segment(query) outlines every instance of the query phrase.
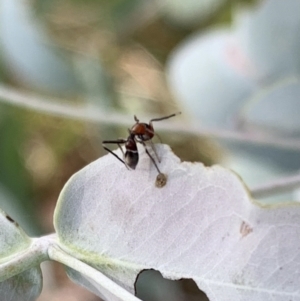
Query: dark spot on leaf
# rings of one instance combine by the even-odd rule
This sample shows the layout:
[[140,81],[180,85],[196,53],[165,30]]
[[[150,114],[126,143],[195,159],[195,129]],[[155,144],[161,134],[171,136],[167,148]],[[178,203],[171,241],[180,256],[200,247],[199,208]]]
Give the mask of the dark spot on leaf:
[[8,215],[6,215],[7,220],[8,220],[13,223],[16,222]]
[[6,213],[6,216],[7,220],[11,222],[12,223],[13,223],[18,227],[19,226],[17,222],[13,221],[15,220],[13,219],[8,215]]
[[167,182],[167,176],[165,174],[161,173],[159,173],[156,178],[155,186],[159,188],[161,188],[165,186]]
[[248,235],[252,232],[253,232],[253,228],[251,228],[251,226],[244,221],[241,224],[240,229],[240,233],[242,237],[244,237]]
[[191,279],[170,280],[164,278],[159,271],[153,270],[142,270],[136,279],[135,286],[136,296],[142,300],[145,301],[168,300],[177,301],[187,300],[192,301],[209,301],[205,293],[198,288],[195,282]]

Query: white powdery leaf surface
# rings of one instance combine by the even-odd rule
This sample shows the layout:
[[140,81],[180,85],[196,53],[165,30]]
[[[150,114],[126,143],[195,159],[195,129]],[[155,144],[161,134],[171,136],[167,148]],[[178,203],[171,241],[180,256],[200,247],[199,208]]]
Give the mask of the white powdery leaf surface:
[[0,291],[1,301],[35,301],[41,292],[42,286],[42,278],[41,271],[39,267],[34,267],[2,282],[0,282]]
[[55,214],[55,225],[61,245],[64,249],[97,268],[128,290],[133,291],[136,277],[139,270],[152,268],[158,270],[169,279],[192,278],[207,295],[211,301],[261,300],[265,301],[300,300],[300,209],[299,204],[277,207],[263,207],[251,200],[246,188],[237,175],[219,166],[207,167],[200,163],[181,162],[171,151],[169,147],[164,145],[155,145],[162,162],[158,166],[168,177],[167,186],[158,189],[154,184],[157,172],[144,151],[140,148],[140,161],[135,171],[128,170],[110,154],[92,163],[73,176],[65,187],[59,199]]
[[19,226],[10,216],[0,209],[0,263],[4,261],[6,257],[10,256],[25,249],[30,245],[31,241],[29,237],[25,233]]
[[[16,275],[7,279],[6,280],[7,274],[1,271],[1,265],[9,262],[13,257],[15,255],[29,248],[31,240],[16,222],[8,215],[0,209],[0,301],[34,301],[40,294],[42,286],[42,275],[39,267],[33,267],[19,274],[16,272]],[[11,271],[18,271],[16,264],[9,267]],[[2,280],[4,276],[4,281]]]

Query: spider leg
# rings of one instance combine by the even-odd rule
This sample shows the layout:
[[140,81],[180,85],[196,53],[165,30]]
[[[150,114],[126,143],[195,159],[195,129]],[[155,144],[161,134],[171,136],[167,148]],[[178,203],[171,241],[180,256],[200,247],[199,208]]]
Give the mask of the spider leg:
[[143,145],[147,154],[148,155],[155,166],[159,174],[161,173],[161,172],[158,167],[154,159],[149,152],[147,148],[145,143],[143,141],[139,142]]
[[125,160],[123,160],[116,154],[111,150],[108,148],[104,146],[103,147],[103,148],[114,156],[127,167],[125,162],[123,161]]
[[153,151],[158,162],[160,163],[161,161],[158,155],[156,150],[155,145],[152,140],[151,138],[149,141],[149,145],[150,144]]
[[128,170],[129,168],[124,160],[123,160],[116,154],[111,150],[104,145],[109,144],[117,144],[121,151],[123,155],[123,158],[125,158],[125,155],[123,150],[121,146],[121,144],[124,144],[128,141],[124,139],[119,139],[115,140],[108,140],[102,141],[102,144],[103,148],[114,156],[121,162],[125,165]]
[[[118,146],[122,153],[123,157],[124,158],[125,158],[125,154],[120,144],[118,144]],[[127,164],[125,160],[123,162],[127,169],[130,170],[130,169]]]
[[162,142],[162,140],[160,136],[156,133],[155,134],[158,138],[160,142],[161,144]]
[[151,119],[149,123],[151,124],[151,123],[155,121],[159,121],[163,120],[168,119],[177,115],[181,114],[181,112],[179,112],[163,117]]

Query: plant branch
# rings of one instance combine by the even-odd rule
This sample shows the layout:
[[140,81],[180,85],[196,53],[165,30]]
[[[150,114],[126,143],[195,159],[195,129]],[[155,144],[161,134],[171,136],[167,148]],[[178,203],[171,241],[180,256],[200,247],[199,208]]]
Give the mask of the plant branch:
[[49,249],[48,252],[50,259],[57,261],[79,272],[103,288],[111,294],[123,301],[142,301],[133,295],[100,272],[83,262],[73,257],[62,250],[57,246],[52,245]]
[[38,238],[32,239],[32,243],[29,248],[20,253],[16,254],[9,258],[4,262],[0,264],[0,282],[12,277],[40,264],[42,262],[48,259],[48,255],[47,251],[49,244],[48,238],[40,237],[42,238]]
[[257,186],[251,189],[251,195],[255,198],[261,198],[270,196],[276,194],[287,192],[293,189],[298,188],[300,187],[300,173],[297,173],[297,174],[290,176],[278,179],[275,180],[265,184]]
[[[0,101],[21,107],[45,113],[45,114],[98,123],[120,125],[130,127],[133,123],[133,117],[128,115],[121,114],[109,111],[101,110],[99,107],[87,105],[71,105],[63,100],[36,96],[27,92],[21,92],[15,89],[0,84]],[[198,135],[203,136],[208,136],[225,140],[239,141],[245,143],[267,145],[278,148],[294,150],[300,150],[300,141],[297,139],[282,138],[275,136],[251,134],[235,130],[225,130],[222,128],[206,128],[197,124],[192,125],[185,122],[173,122],[163,123],[164,122],[155,124],[156,128],[168,132],[173,132]],[[147,120],[151,118],[146,118]]]

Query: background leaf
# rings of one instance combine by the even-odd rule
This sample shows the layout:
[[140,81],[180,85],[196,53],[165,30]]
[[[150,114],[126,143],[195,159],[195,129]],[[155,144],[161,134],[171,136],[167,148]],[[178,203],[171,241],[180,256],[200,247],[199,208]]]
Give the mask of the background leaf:
[[2,0],[0,3],[0,31],[1,55],[7,68],[22,82],[30,86],[47,91],[54,91],[61,94],[73,91],[78,91],[78,82],[74,76],[71,66],[66,63],[63,59],[63,54],[62,50],[52,44],[47,34],[43,24],[39,22],[31,10],[28,3],[12,0]]
[[[299,106],[299,100],[293,96],[298,95],[296,82],[299,74],[299,15],[295,12],[299,10],[299,1],[289,0],[284,3],[276,1],[262,1],[254,7],[250,7],[234,10],[232,27],[225,27],[213,28],[205,33],[201,32],[194,34],[177,46],[169,57],[167,72],[169,86],[175,96],[195,119],[200,126],[212,128],[228,129],[235,133],[242,133],[246,136],[264,137],[278,141],[283,137],[297,137],[298,131],[295,107]],[[268,181],[275,177],[283,177],[286,173],[297,172],[300,168],[298,148],[285,149],[279,146],[262,145],[239,141],[219,140],[220,144],[228,156],[223,160],[221,164],[238,172],[245,180],[248,185],[258,185],[262,179]],[[292,192],[281,197],[287,200],[296,199]]]
[[163,15],[163,17],[175,24],[181,26],[189,28],[194,26],[206,20],[210,17],[224,4],[225,0],[189,0],[185,1],[177,0],[161,0],[156,2]]
[[251,130],[258,130],[281,135],[295,136],[299,136],[300,123],[298,111],[299,105],[300,82],[299,79],[292,78],[275,84],[268,89],[267,89],[262,93],[251,99],[249,101],[242,112],[242,117],[247,127]]
[[29,177],[29,173],[25,165],[25,159],[23,153],[25,147],[26,135],[26,127],[23,122],[24,118],[20,113],[20,112],[6,105],[1,105],[0,108],[1,112],[0,117],[0,137],[1,135],[0,145],[0,207],[20,223],[29,235],[37,235],[39,232],[37,218],[35,217],[36,203],[33,194],[32,188]]

